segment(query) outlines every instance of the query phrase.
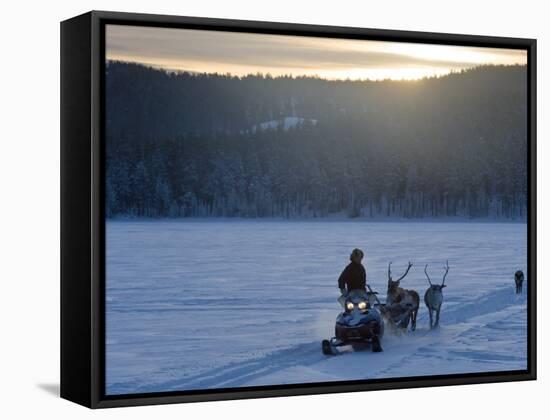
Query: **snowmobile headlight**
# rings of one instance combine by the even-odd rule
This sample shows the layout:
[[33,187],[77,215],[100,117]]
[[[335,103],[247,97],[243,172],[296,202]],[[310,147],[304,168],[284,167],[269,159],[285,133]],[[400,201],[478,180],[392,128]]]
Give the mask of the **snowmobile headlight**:
[[363,301],[362,301],[358,303],[358,306],[359,310],[363,311],[367,309],[367,303]]
[[346,305],[346,309],[349,311],[352,311],[354,308],[354,304],[352,302],[348,302]]

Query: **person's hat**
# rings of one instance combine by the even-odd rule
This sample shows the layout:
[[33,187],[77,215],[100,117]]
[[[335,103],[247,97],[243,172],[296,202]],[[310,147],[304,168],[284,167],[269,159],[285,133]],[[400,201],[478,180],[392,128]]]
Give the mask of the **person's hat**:
[[355,248],[352,252],[350,256],[350,260],[353,261],[354,258],[361,258],[361,260],[364,256],[364,255],[363,251],[361,249]]

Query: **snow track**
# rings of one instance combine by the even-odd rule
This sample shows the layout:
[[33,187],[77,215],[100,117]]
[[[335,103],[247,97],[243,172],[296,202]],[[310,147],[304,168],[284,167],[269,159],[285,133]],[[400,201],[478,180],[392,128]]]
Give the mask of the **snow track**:
[[138,392],[147,392],[188,389],[202,389],[210,387],[215,382],[216,387],[225,388],[237,387],[288,368],[299,366],[309,366],[323,361],[327,358],[320,351],[320,342],[311,342],[266,354],[260,358],[231,364],[203,372],[201,374],[157,384],[153,386],[137,387]]

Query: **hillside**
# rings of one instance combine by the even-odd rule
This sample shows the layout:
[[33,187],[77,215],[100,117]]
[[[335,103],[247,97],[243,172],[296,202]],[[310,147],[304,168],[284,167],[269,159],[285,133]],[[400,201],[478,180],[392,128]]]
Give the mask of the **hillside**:
[[107,216],[196,217],[218,216],[259,217],[324,217],[336,213],[354,217],[403,217],[410,218],[459,216],[477,218],[524,219],[526,211],[527,103],[526,66],[486,66],[446,76],[415,81],[332,81],[308,77],[299,78],[256,75],[239,78],[228,75],[169,73],[135,64],[109,62],[106,71]]

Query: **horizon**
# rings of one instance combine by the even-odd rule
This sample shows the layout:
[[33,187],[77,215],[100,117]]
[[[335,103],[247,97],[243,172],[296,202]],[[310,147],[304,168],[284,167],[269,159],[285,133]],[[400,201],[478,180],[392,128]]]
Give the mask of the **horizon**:
[[425,78],[438,77],[486,65],[527,65],[527,50],[456,46],[429,44],[280,35],[202,30],[116,25],[108,24],[106,28],[106,60],[134,63],[171,72],[179,72],[215,74],[228,74],[241,78],[250,75],[264,74],[273,77],[316,77],[327,80],[420,80]]
[[317,74],[281,74],[273,75],[269,73],[264,73],[258,72],[238,75],[228,72],[216,72],[196,71],[185,69],[179,69],[167,68],[135,61],[126,61],[106,58],[106,65],[115,64],[120,64],[140,66],[145,68],[170,74],[180,75],[187,74],[193,76],[212,76],[234,78],[241,80],[251,77],[258,77],[266,79],[282,79],[282,78],[295,80],[304,79],[313,79],[330,82],[348,82],[352,83],[359,82],[415,82],[426,81],[443,78],[449,76],[462,74],[473,71],[492,68],[503,68],[524,67],[528,64],[482,64],[462,69],[451,69],[449,73],[429,75],[413,79],[394,79],[390,78],[380,79],[331,79],[322,77]]

